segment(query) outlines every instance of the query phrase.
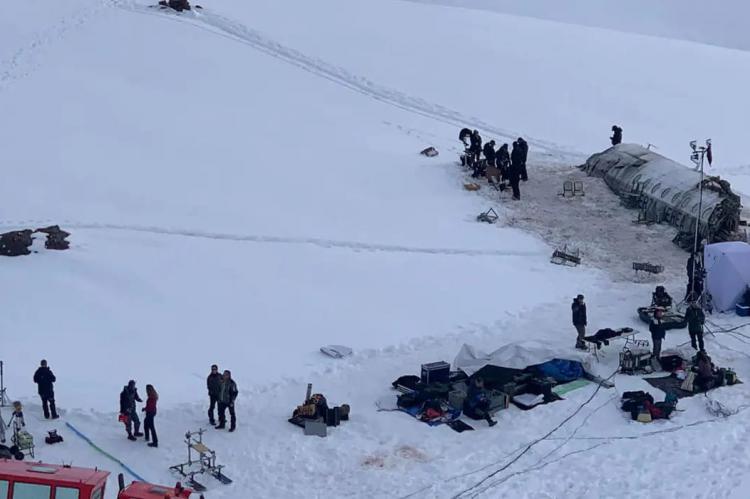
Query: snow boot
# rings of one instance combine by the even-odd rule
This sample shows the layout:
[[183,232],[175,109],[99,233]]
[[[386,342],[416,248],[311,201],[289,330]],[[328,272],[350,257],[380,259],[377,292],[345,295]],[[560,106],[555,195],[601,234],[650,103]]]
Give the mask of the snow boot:
[[495,420],[490,419],[488,422],[488,426],[491,427],[495,426],[497,423],[497,421]]
[[154,448],[158,448],[158,443],[156,442],[152,442],[147,444],[148,446]]
[[234,432],[236,428],[236,426],[235,425],[231,425],[228,431],[230,432]]
[[225,423],[221,423],[215,427],[216,429],[221,430],[219,429],[224,429],[226,428]]
[[141,437],[145,435],[142,432],[138,431],[137,430],[134,434],[135,437]]
[[129,434],[127,438],[132,441],[137,441],[137,438],[131,434]]

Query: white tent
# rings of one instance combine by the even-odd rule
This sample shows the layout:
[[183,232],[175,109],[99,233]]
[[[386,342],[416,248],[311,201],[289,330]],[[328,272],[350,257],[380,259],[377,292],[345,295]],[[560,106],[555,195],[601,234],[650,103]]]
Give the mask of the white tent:
[[459,369],[470,376],[486,365],[491,365],[515,369],[524,369],[529,366],[541,364],[554,359],[568,360],[580,362],[586,371],[589,371],[590,355],[584,352],[575,351],[570,348],[560,347],[537,341],[526,341],[508,344],[488,354],[470,345],[464,344],[461,348],[454,361],[454,368]]
[[711,294],[714,308],[720,312],[731,311],[742,297],[746,289],[750,284],[750,244],[742,242],[725,242],[707,245],[704,250],[704,264],[706,272],[706,290]]

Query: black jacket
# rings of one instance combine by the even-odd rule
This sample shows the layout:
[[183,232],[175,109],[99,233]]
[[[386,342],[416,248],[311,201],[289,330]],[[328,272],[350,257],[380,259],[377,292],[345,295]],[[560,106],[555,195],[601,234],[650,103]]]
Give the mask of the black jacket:
[[225,381],[222,379],[219,392],[218,399],[219,402],[225,404],[233,404],[238,395],[238,390],[235,382],[231,379]]
[[466,139],[471,137],[472,132],[468,128],[464,128],[460,131],[459,136],[459,140],[464,143]]
[[525,165],[527,160],[528,154],[528,144],[524,139],[520,138],[517,141],[518,147],[520,150],[521,157],[520,158],[522,164]]
[[705,314],[700,307],[689,306],[685,314],[685,318],[688,325],[688,329],[689,333],[697,334],[703,332],[703,326],[705,322]]
[[142,402],[142,399],[138,395],[137,388],[132,388],[132,389],[127,386],[126,385],[120,395],[120,414],[130,414],[136,411],[136,402]]
[[622,129],[618,127],[614,127],[613,134],[611,138],[611,142],[613,146],[616,145],[620,144],[622,141]]
[[662,321],[656,319],[652,319],[651,324],[650,322],[649,330],[653,339],[664,339],[666,334],[666,329]]
[[585,302],[584,304],[579,304],[578,300],[574,300],[571,307],[572,311],[572,319],[573,325],[578,326],[587,326],[587,315]]
[[481,152],[482,150],[482,140],[481,136],[477,133],[478,134],[472,134],[470,137],[470,141],[471,145],[470,148],[477,153]]
[[510,155],[511,165],[512,166],[517,168],[523,165],[523,153],[521,147],[517,142],[514,142],[512,150]]
[[218,398],[221,386],[222,376],[220,373],[210,373],[207,378],[207,388],[209,396],[212,397]]
[[662,295],[658,295],[655,291],[652,295],[652,306],[665,307],[671,307],[673,302],[672,297],[665,291]]
[[39,367],[35,373],[33,379],[38,386],[38,392],[40,396],[52,398],[54,395],[53,383],[56,382],[56,378],[49,367]]
[[483,149],[483,153],[485,157],[490,163],[494,162],[496,155],[496,153],[493,146],[489,143],[489,142],[485,144]]
[[496,162],[499,168],[507,168],[510,163],[510,156],[508,150],[507,144],[505,144],[499,148],[496,153]]

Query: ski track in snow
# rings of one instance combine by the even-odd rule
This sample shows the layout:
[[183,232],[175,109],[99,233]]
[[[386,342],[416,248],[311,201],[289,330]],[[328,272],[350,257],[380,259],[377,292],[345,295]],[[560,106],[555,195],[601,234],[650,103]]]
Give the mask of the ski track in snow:
[[[501,256],[512,257],[541,256],[545,254],[537,251],[468,249],[454,248],[433,248],[369,243],[319,238],[218,233],[186,229],[177,229],[149,226],[88,223],[70,223],[63,221],[64,228],[91,230],[109,230],[142,232],[155,234],[218,240],[273,244],[306,245],[311,245],[323,248],[339,248],[357,251],[366,251],[396,253],[412,253],[455,256]],[[4,226],[8,230],[16,230],[20,227],[49,225],[56,222],[49,220],[29,220],[17,222],[0,221],[0,226]]]
[[[156,9],[136,3],[131,0],[110,0],[114,6],[135,13],[158,16],[171,21],[184,23],[250,46],[259,51],[344,87],[376,100],[415,114],[459,127],[470,126],[513,140],[521,134],[492,125],[476,117],[466,116],[457,111],[448,108],[376,83],[364,77],[355,75],[342,68],[278,43],[262,33],[221,15],[204,10],[188,14]],[[563,158],[578,156],[576,152],[543,140],[526,138],[530,144],[552,156]]]
[[38,66],[36,59],[39,52],[61,40],[72,29],[79,27],[101,11],[108,5],[106,0],[99,0],[95,5],[77,10],[71,15],[60,20],[51,26],[36,34],[28,44],[18,49],[8,58],[0,61],[0,91],[4,90],[13,82],[23,79],[33,72]]

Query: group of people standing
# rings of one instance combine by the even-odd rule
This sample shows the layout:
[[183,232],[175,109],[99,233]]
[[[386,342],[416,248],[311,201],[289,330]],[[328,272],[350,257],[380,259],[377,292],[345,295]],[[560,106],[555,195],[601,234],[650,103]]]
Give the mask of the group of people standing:
[[529,146],[527,142],[521,137],[514,141],[509,153],[509,144],[505,143],[495,150],[496,143],[493,139],[482,145],[482,138],[477,130],[470,130],[464,127],[459,134],[459,139],[465,147],[465,152],[462,158],[462,165],[471,167],[473,171],[472,176],[476,178],[486,175],[488,168],[497,168],[500,172],[501,180],[509,183],[512,189],[514,200],[520,200],[520,189],[519,185],[521,181],[528,181],[527,162]]
[[[143,436],[149,447],[158,448],[158,438],[155,426],[155,418],[157,414],[157,404],[159,396],[154,386],[150,384],[146,385],[146,401],[140,412],[144,412],[143,432],[141,432],[141,421],[137,408],[137,403],[144,403],[138,392],[135,380],[130,380],[120,393],[120,402],[119,419],[125,426],[128,440],[136,441]],[[230,416],[229,432],[235,432],[236,425],[235,401],[238,395],[238,388],[228,369],[219,374],[218,366],[214,364],[207,378],[207,387],[210,404],[208,414],[210,424],[217,429],[226,429],[226,411]],[[37,385],[45,419],[59,419],[55,401],[54,386],[56,379],[46,360],[41,360],[40,365],[34,374],[33,379]],[[218,426],[214,415],[218,405]],[[21,422],[24,416],[20,415]]]

